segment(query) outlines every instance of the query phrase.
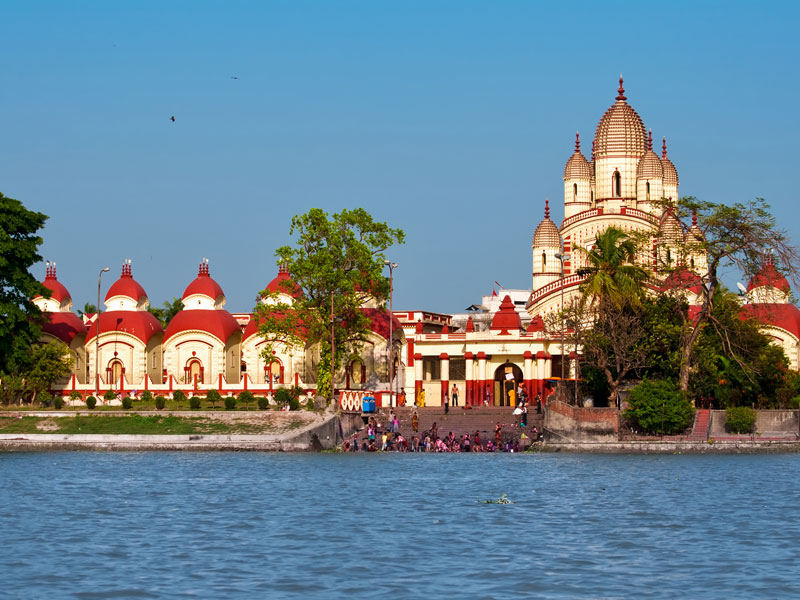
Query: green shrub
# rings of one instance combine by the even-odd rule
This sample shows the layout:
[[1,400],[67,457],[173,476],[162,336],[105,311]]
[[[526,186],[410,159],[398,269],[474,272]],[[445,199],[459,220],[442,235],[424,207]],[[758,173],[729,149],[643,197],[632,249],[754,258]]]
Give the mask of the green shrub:
[[226,411],[227,410],[235,410],[236,404],[236,398],[232,396],[227,396],[224,401]]
[[91,395],[87,397],[86,401],[86,405],[89,410],[94,409],[96,405],[97,401],[97,399],[93,396]]
[[165,409],[164,408],[166,404],[166,399],[164,396],[158,395],[160,396],[156,396],[154,400],[156,409],[159,410]]
[[275,391],[274,396],[275,401],[278,406],[282,408],[288,404],[289,404],[293,397],[291,393],[288,389],[284,388],[280,388]]
[[117,394],[112,390],[110,389],[105,392],[103,398],[107,401],[116,399]]
[[197,410],[200,408],[201,404],[201,398],[196,396],[192,396],[189,400],[189,405],[191,410]]
[[54,407],[57,411],[62,409],[64,405],[64,401],[62,397],[60,396],[55,396],[53,400]]
[[268,401],[266,397],[259,397],[257,400],[258,408],[261,410],[267,410],[269,405],[268,406]]
[[637,428],[647,433],[654,434],[659,433],[670,435],[681,433],[691,424],[694,414],[694,410],[690,403],[682,394],[674,382],[662,380],[645,380],[633,388],[628,398],[629,408],[623,413],[623,417],[629,420]]
[[222,398],[220,394],[217,390],[212,389],[208,391],[206,398],[211,404],[213,409],[216,407],[216,403],[221,402]]
[[756,424],[757,412],[751,408],[742,406],[738,407],[731,407],[726,410],[726,429],[729,433],[740,434],[754,433]]
[[82,398],[81,393],[75,390],[71,392],[69,396],[70,400],[79,400]]
[[290,410],[295,411],[299,410],[300,408],[300,403],[299,399],[292,396],[289,401],[289,406]]
[[311,411],[315,410],[315,406],[314,399],[310,397],[306,399],[304,409],[305,407],[305,410]]
[[145,405],[146,406],[152,403],[153,403],[154,399],[153,394],[149,390],[145,390],[141,395],[141,399]]
[[184,392],[180,390],[178,390],[174,392],[173,397],[174,402],[175,400],[176,410],[177,410],[181,402],[185,402],[187,398]]
[[128,410],[132,409],[133,405],[133,401],[131,397],[127,396],[122,399],[122,407],[124,410]]
[[245,404],[245,407],[249,409],[249,403],[253,401],[256,397],[249,391],[242,391],[238,397],[238,401]]

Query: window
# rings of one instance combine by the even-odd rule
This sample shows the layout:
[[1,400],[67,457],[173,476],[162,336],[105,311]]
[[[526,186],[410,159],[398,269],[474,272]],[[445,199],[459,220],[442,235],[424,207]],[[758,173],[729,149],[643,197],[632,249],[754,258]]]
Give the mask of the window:
[[574,185],[573,183],[573,201],[577,201],[578,193],[578,187],[576,182]]
[[646,200],[649,201],[650,199],[650,185],[649,181],[647,182],[646,183]]
[[620,172],[616,171],[613,175],[612,182],[612,197],[621,197],[621,177]]
[[542,266],[543,268],[546,267],[547,262],[546,257],[546,252],[544,251],[542,251]]

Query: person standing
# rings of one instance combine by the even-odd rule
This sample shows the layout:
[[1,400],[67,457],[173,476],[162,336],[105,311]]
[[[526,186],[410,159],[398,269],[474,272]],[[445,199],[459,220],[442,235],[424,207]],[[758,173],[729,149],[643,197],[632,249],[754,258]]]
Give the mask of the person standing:
[[485,406],[489,406],[491,403],[491,396],[489,388],[487,386],[485,393]]
[[458,405],[458,399],[459,393],[458,388],[456,384],[453,384],[451,392],[451,398],[453,407],[457,407]]
[[522,405],[521,426],[523,427],[527,427],[527,425],[528,411],[527,406],[524,402]]
[[402,389],[401,387],[400,392],[398,398],[398,406],[405,406],[406,404],[406,394],[403,387]]
[[448,415],[449,411],[449,401],[448,394],[445,390],[443,399],[444,411],[445,415]]
[[414,433],[418,433],[419,425],[419,418],[418,414],[416,410],[414,410],[411,419],[412,429]]

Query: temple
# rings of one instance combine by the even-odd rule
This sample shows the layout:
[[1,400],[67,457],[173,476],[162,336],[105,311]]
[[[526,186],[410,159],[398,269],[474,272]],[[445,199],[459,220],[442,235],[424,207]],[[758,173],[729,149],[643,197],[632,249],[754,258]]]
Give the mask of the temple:
[[[533,230],[531,290],[500,290],[461,314],[443,314],[420,310],[390,312],[372,302],[362,306],[371,323],[371,333],[356,356],[348,356],[335,378],[336,389],[384,393],[405,391],[408,396],[424,394],[427,405],[440,405],[444,394],[457,388],[461,404],[509,406],[521,385],[531,397],[551,391],[554,380],[571,376],[580,348],[570,347],[558,329],[545,325],[578,295],[586,255],[599,233],[612,226],[627,232],[638,232],[653,237],[652,251],[642,251],[635,259],[663,284],[652,293],[662,293],[679,288],[691,305],[701,290],[696,283],[708,267],[703,255],[681,256],[687,237],[701,235],[695,222],[686,229],[670,210],[670,201],[678,199],[678,172],[667,153],[666,138],[662,136],[660,157],[653,149],[653,135],[627,100],[621,77],[616,97],[597,125],[589,158],[583,154],[579,133],[564,169],[563,219],[560,225],[552,220],[549,199],[544,201],[544,217]],[[230,395],[246,390],[268,394],[278,386],[297,385],[312,393],[315,388],[315,349],[281,345],[274,360],[267,364],[262,357],[264,343],[252,314],[227,312],[224,291],[211,275],[205,258],[181,297],[182,307],[165,329],[149,311],[146,290],[133,278],[131,262],[126,260],[120,276],[106,293],[104,313],[79,317],[71,312],[70,292],[57,280],[55,263],[48,264],[44,285],[51,291],[51,298],[36,297],[35,303],[48,317],[42,340],[61,339],[75,357],[74,373],[60,384],[62,393],[114,390],[124,393],[134,390],[170,394],[179,389],[196,394],[213,388]],[[766,254],[762,272],[751,280],[742,299],[742,317],[757,317],[767,335],[786,352],[792,370],[800,365],[800,310],[790,303],[790,286]],[[282,267],[265,289],[279,294],[280,301],[292,304],[300,292],[292,288],[290,274]]]

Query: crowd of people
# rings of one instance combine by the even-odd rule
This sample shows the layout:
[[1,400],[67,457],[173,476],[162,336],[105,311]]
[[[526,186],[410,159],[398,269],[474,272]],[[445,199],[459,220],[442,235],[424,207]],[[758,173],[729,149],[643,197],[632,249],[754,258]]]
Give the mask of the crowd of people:
[[[524,429],[527,425],[527,412],[518,413],[524,416],[512,426],[521,428],[509,435],[503,435],[504,425],[498,422],[495,426],[493,436],[486,431],[482,432],[477,430],[473,433],[466,433],[456,436],[452,431],[441,437],[437,422],[433,422],[429,429],[419,432],[419,415],[415,409],[412,413],[411,419],[412,433],[410,439],[400,433],[398,416],[391,409],[386,422],[383,426],[373,416],[369,417],[366,429],[366,437],[360,443],[358,433],[353,434],[352,439],[344,442],[343,449],[347,452],[387,452],[391,451],[406,452],[518,452],[521,446],[528,446],[522,440],[528,440],[532,443],[538,441],[540,433],[534,425],[526,434]],[[521,401],[515,412],[521,407],[526,408]]]

